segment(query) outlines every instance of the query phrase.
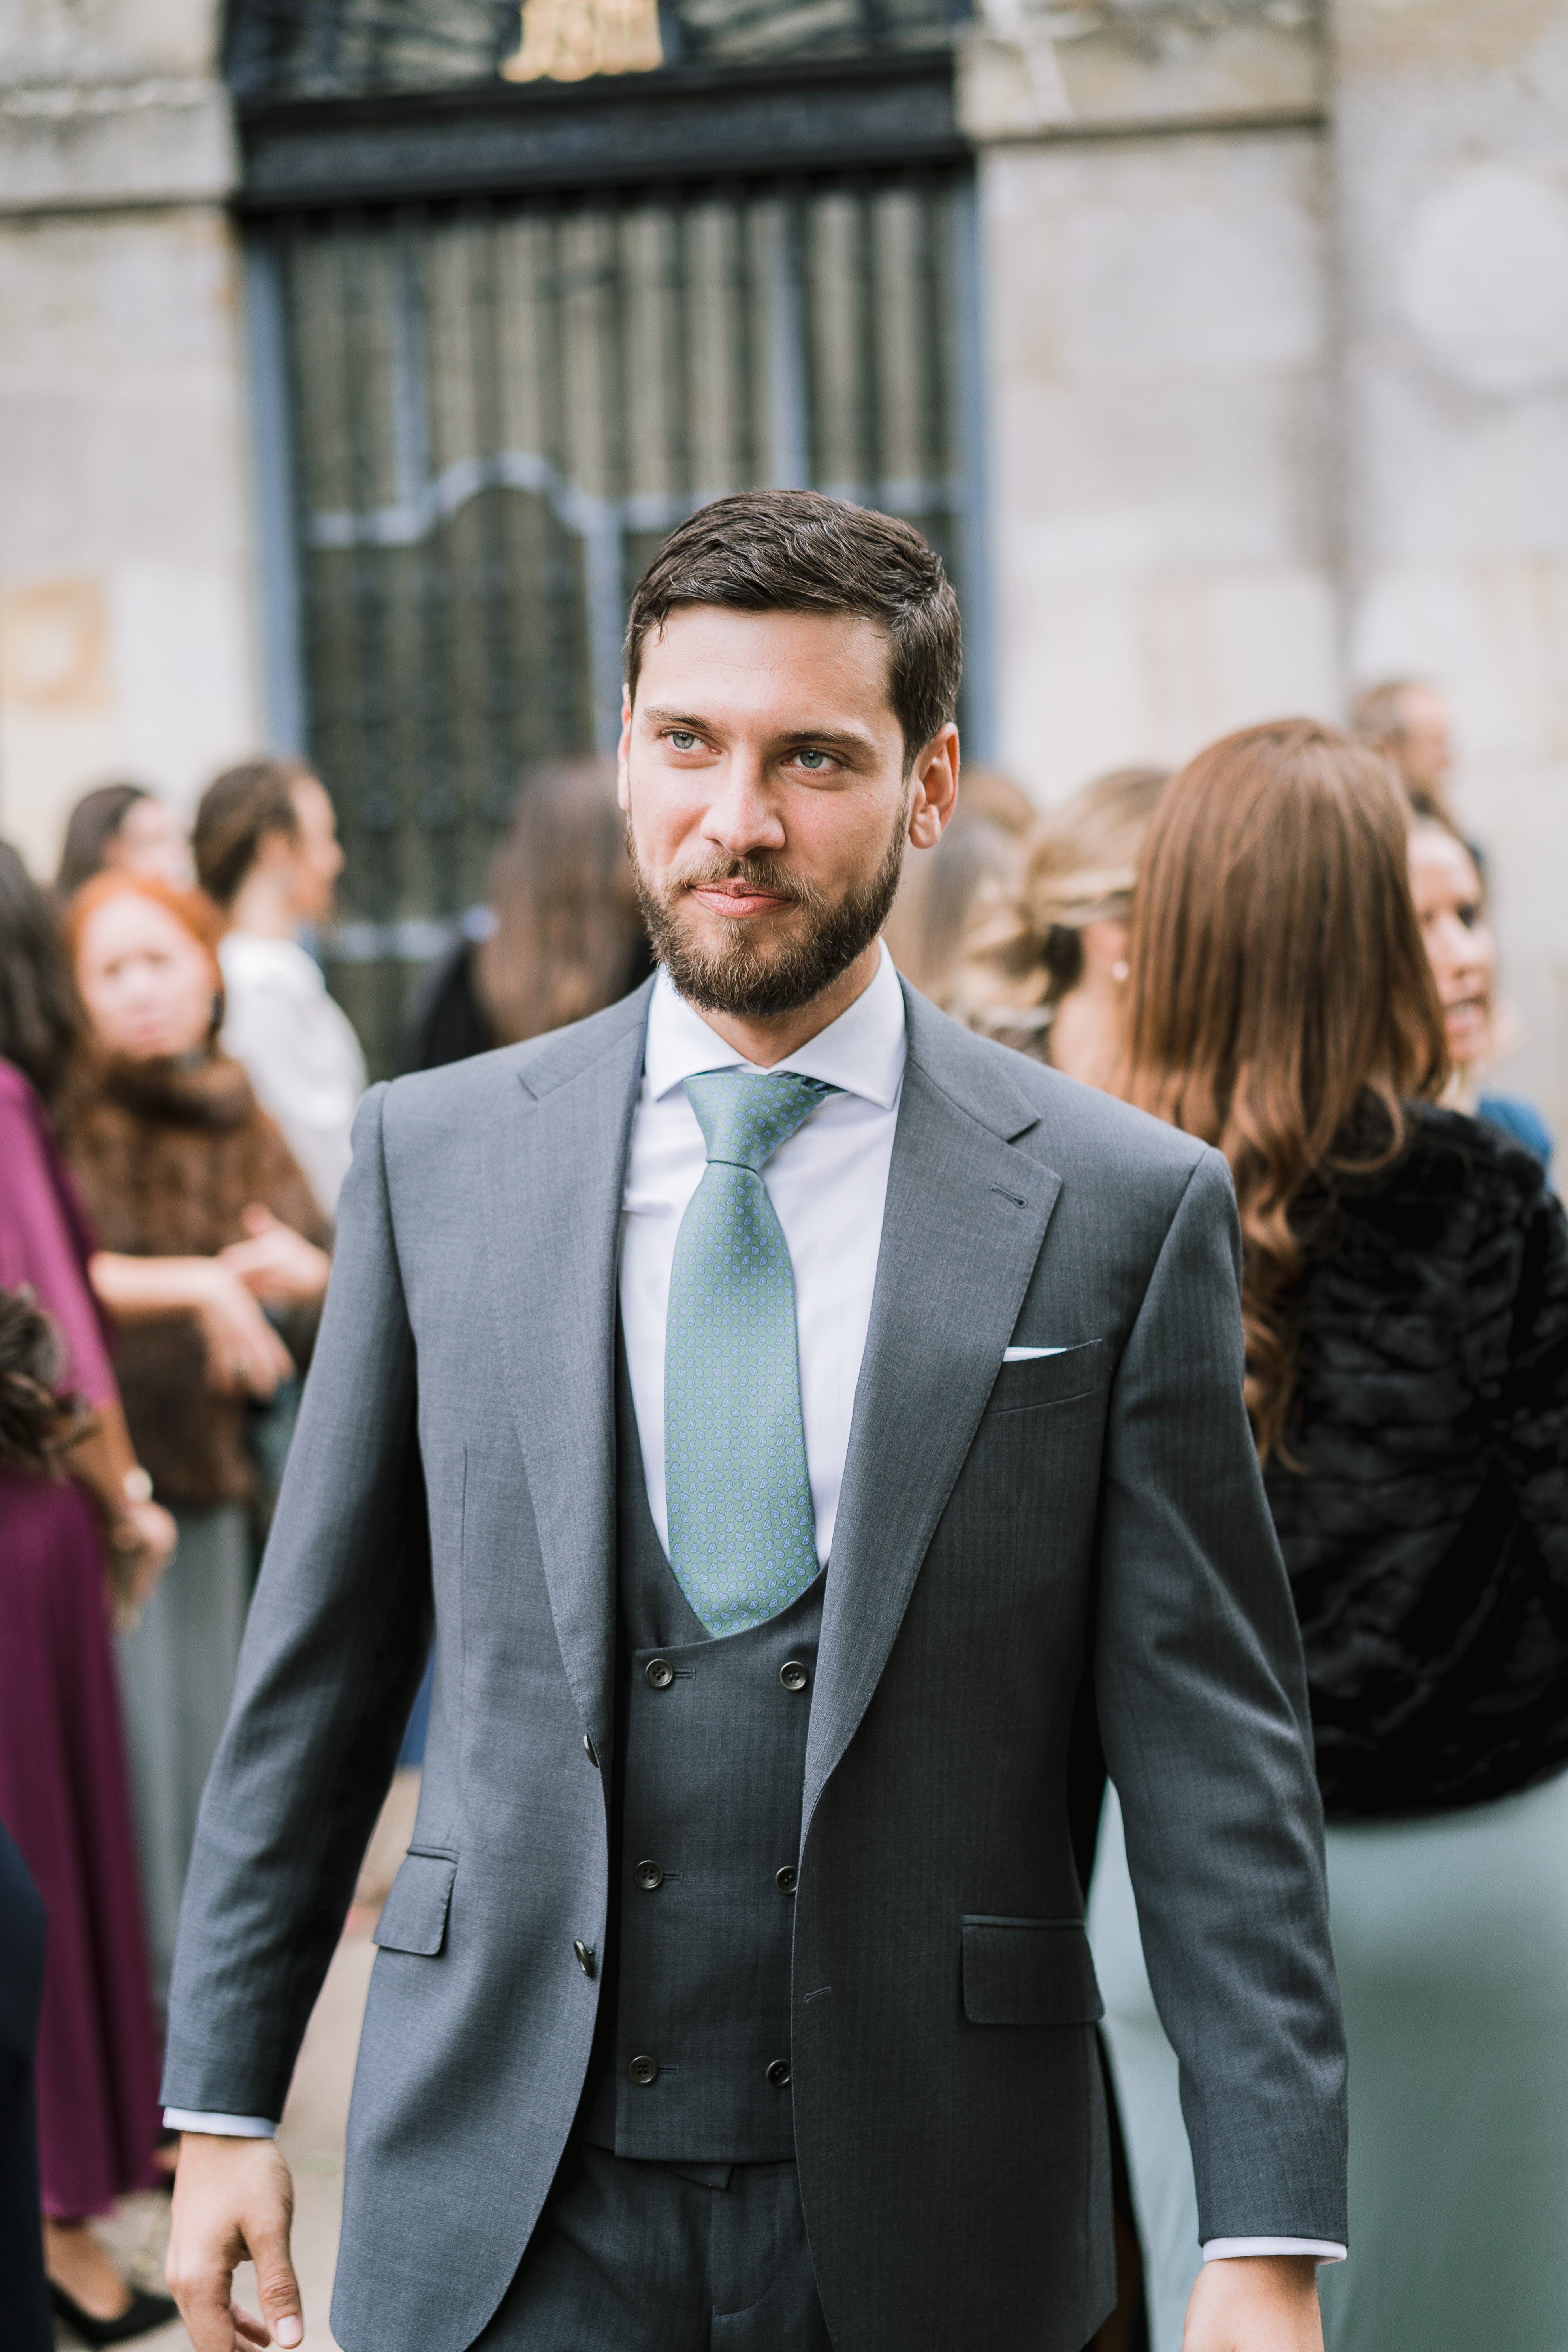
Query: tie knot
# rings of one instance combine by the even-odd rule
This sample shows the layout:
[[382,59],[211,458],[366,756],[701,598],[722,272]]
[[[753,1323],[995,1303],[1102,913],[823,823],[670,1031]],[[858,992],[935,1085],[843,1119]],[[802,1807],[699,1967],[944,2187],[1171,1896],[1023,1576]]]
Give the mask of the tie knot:
[[773,1153],[800,1128],[825,1097],[839,1090],[826,1082],[792,1073],[757,1074],[729,1068],[700,1074],[684,1081],[686,1094],[703,1133],[709,1162],[731,1163],[759,1171]]

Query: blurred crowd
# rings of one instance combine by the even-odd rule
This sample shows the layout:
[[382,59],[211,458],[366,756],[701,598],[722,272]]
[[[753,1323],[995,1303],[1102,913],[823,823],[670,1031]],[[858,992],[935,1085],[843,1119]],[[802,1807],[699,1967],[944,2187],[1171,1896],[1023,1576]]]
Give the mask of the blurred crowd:
[[[1487,1080],[1515,1040],[1499,988],[1484,858],[1450,802],[1451,730],[1436,688],[1399,679],[1362,695],[1348,735],[1302,720],[1247,730],[1204,751],[1178,774],[1127,767],[1043,814],[1005,777],[972,771],[940,851],[910,862],[886,936],[906,977],[970,1026],[1089,1086],[1112,1089],[1218,1145],[1231,1163],[1242,1220],[1249,1407],[1303,1625],[1352,2063],[1352,2210],[1363,2276],[1408,2299],[1414,2254],[1458,2213],[1473,2242],[1499,2246],[1519,2311],[1561,2231],[1536,2210],[1564,2180],[1568,2074],[1539,2024],[1568,1946],[1562,1595],[1568,1580],[1568,1281],[1541,1113]],[[1,1895],[44,1948],[28,1878],[49,1915],[37,2047],[37,2189],[54,2303],[91,2342],[122,2341],[174,2312],[121,2280],[89,2224],[120,2196],[166,2177],[155,2101],[160,2024],[197,1801],[232,1696],[247,1605],[322,1302],[365,1059],[317,961],[342,862],[328,790],[300,763],[258,759],[215,780],[188,833],[155,792],[114,782],[80,801],[48,882],[0,845],[0,1814]],[[526,777],[481,909],[414,995],[399,1059],[412,1072],[536,1034],[612,1003],[649,971],[607,762],[546,764]],[[1174,2060],[1149,1996],[1113,1795],[1101,1823],[1090,1913],[1117,2112],[1123,2296],[1100,2343],[1176,2352],[1198,2247]],[[1417,2041],[1440,2016],[1447,2041],[1448,2179],[1434,2179]],[[1394,1786],[1382,1732],[1416,1722],[1423,1774]],[[1506,1953],[1470,1926],[1488,1906],[1511,1920]],[[1104,1779],[1091,1759],[1089,1869]],[[1407,2305],[1388,2343],[1417,2340]],[[1495,2310],[1483,2341],[1515,2341]],[[7,2128],[30,2135],[19,2091]]]

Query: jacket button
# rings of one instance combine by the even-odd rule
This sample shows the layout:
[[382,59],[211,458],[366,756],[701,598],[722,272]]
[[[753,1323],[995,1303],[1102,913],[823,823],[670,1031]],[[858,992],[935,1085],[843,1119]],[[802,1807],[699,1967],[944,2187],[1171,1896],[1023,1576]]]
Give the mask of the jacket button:
[[790,2062],[781,2059],[772,2063],[766,2069],[766,2080],[772,2087],[780,2088],[789,2086],[792,2078]]
[[592,1979],[595,1973],[595,1950],[580,1939],[574,1939],[573,1948],[578,1965],[585,1977]]
[[648,1663],[645,1669],[645,1678],[648,1685],[655,1690],[663,1690],[668,1688],[675,1678],[674,1669],[668,1661],[662,1658],[655,1658]]
[[787,1895],[793,1895],[796,1891],[798,1881],[797,1869],[793,1865],[784,1865],[775,1874],[775,1885],[780,1892]]
[[656,1860],[647,1859],[637,1864],[634,1874],[638,1886],[647,1891],[657,1890],[663,1884],[665,1874]]
[[637,2055],[630,2063],[628,2073],[633,2083],[642,2086],[651,2085],[656,2080],[659,2071],[657,2062],[649,2055]]
[[595,1746],[589,1734],[584,1733],[583,1738],[583,1747],[586,1757],[595,1769],[598,1769],[599,1761]]
[[805,1664],[798,1661],[789,1660],[781,1666],[779,1676],[780,1682],[786,1690],[796,1693],[806,1689],[809,1680],[809,1674]]

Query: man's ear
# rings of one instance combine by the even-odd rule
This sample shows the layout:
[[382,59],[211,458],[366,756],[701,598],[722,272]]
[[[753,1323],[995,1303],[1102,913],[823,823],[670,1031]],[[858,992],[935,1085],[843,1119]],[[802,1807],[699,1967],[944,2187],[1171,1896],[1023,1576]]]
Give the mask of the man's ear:
[[622,725],[617,749],[617,772],[616,793],[617,803],[623,813],[629,813],[629,755],[632,707],[629,690],[623,686]]
[[959,785],[960,749],[957,728],[948,723],[918,754],[912,768],[909,837],[911,845],[924,850],[934,847],[954,814]]

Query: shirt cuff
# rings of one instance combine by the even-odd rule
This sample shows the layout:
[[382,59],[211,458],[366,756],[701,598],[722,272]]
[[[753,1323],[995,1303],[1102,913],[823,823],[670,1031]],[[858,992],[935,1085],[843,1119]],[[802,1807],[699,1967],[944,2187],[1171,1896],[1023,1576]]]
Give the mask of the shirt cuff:
[[275,2137],[278,2127],[275,2122],[267,2118],[166,2108],[163,2112],[163,2125],[168,2129],[226,2137],[269,2138]]
[[1321,2263],[1346,2260],[1348,2248],[1338,2242],[1279,2237],[1215,2239],[1202,2244],[1204,2262],[1264,2256],[1312,2256]]

